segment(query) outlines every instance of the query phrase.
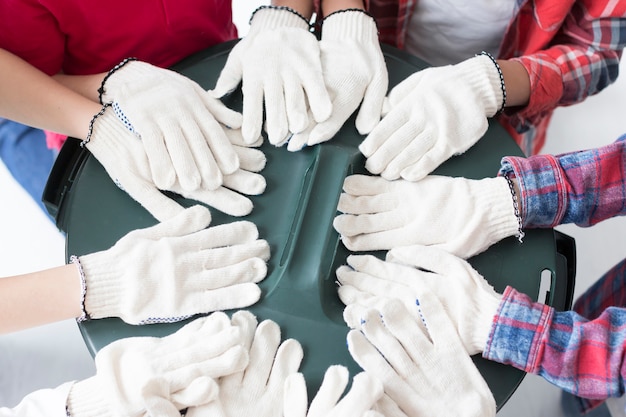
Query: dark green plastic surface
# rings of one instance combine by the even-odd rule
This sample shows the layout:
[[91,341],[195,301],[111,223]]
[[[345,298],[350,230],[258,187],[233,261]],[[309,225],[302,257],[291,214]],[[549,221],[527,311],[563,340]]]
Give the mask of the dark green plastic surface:
[[[296,338],[302,344],[305,354],[301,369],[307,378],[310,393],[316,392],[327,366],[344,363],[354,373],[360,370],[350,357],[346,345],[347,328],[342,319],[343,306],[336,294],[335,269],[345,262],[348,252],[341,243],[332,223],[344,178],[351,173],[365,173],[364,160],[357,147],[362,138],[355,130],[352,117],[332,141],[295,153],[265,143],[262,148],[267,157],[267,166],[263,173],[268,184],[264,195],[253,197],[254,212],[245,218],[254,222],[259,228],[260,236],[270,242],[272,255],[269,263],[268,276],[260,285],[263,292],[261,301],[249,309],[261,320],[272,319],[281,326],[283,338]],[[60,228],[67,232],[67,256],[83,254],[108,248],[129,231],[157,223],[142,207],[114,185],[96,159],[78,147],[75,152],[83,153],[75,161],[69,180],[54,189],[62,189],[64,195],[58,196],[57,221]],[[558,255],[553,230],[529,230],[522,245],[513,238],[506,239],[469,261],[500,291],[511,285],[535,298],[538,294],[542,269],[550,270],[553,278],[552,295],[563,291],[555,288]],[[437,170],[438,174],[479,178],[496,175],[502,155],[521,155],[521,151],[498,123],[492,123],[485,137],[469,151],[448,161]],[[144,335],[163,336],[176,330],[186,322],[163,325],[130,326],[117,319],[103,319],[80,324],[80,329],[92,355],[109,342],[123,337]],[[207,88],[212,87],[232,46],[232,41],[194,56],[174,67]],[[492,390],[500,409],[522,380],[524,373],[513,368],[473,357]],[[383,47],[389,70],[390,87],[408,75],[426,66],[420,61],[391,47]],[[241,110],[241,96],[236,92],[225,102],[232,107]],[[213,225],[234,220],[213,209]],[[194,203],[180,199],[186,206]],[[68,147],[77,145],[68,141]]]

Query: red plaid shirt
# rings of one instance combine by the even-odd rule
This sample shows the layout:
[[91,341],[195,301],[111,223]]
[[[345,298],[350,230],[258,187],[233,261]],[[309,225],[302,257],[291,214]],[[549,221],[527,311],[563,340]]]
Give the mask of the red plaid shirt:
[[[577,299],[572,312],[556,312],[509,288],[505,293],[499,311],[494,320],[494,329],[483,354],[485,358],[514,366],[527,372],[537,373],[554,384],[578,396],[583,410],[593,408],[607,397],[623,395],[626,389],[626,360],[626,259],[612,268]],[[614,142],[603,147],[557,155],[538,155],[527,158],[513,157],[503,158],[500,173],[516,177],[519,182],[524,228],[548,228],[561,224],[574,223],[582,227],[588,227],[609,218],[626,215],[626,134]]]
[[[622,49],[626,44],[626,2],[603,0],[517,0],[516,13],[505,33],[499,52],[499,59],[517,59],[524,65],[530,75],[531,93],[529,104],[523,108],[509,110],[498,118],[527,155],[539,153],[544,143],[547,127],[554,108],[574,104],[584,100],[587,96],[596,94],[617,79]],[[410,18],[419,0],[367,0],[368,10],[377,21],[380,41],[404,49]]]

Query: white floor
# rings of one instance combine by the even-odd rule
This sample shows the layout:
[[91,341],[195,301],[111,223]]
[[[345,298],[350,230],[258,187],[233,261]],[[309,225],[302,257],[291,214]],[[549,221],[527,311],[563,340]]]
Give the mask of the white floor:
[[[95,369],[74,322],[68,321],[0,337],[0,406],[13,406],[26,394],[38,388],[55,386],[70,379],[80,379],[93,375]],[[5,167],[0,163],[0,189],[2,193],[0,204],[0,228],[2,235],[0,242],[0,277],[18,274],[58,265],[64,263],[64,241],[62,236],[7,173]],[[626,130],[623,114],[626,104],[626,74],[618,82],[599,95],[573,107],[558,109],[552,124],[545,153],[557,153],[600,146],[612,142]],[[577,277],[576,294],[579,294],[608,269],[624,257],[623,237],[626,233],[626,220],[613,219],[587,229],[570,226],[558,227],[562,231],[576,238],[577,248]],[[529,374],[514,395],[498,414],[499,417],[531,416],[536,417],[563,417],[559,404],[560,391],[538,377]],[[235,17],[241,28],[245,28],[250,11],[264,1],[249,1],[236,6]],[[622,74],[626,73],[626,64],[622,64]]]

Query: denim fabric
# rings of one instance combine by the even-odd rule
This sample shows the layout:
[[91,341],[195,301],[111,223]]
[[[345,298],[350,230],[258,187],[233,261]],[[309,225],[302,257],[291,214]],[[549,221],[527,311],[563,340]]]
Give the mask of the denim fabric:
[[16,181],[21,185],[47,215],[49,215],[42,201],[42,194],[58,151],[47,148],[44,131],[4,119],[0,119],[0,158]]

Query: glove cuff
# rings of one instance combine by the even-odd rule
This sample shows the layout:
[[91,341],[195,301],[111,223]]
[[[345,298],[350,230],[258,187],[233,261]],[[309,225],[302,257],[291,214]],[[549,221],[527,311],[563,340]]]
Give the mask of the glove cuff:
[[121,317],[120,305],[123,288],[120,281],[120,275],[116,267],[117,261],[108,256],[107,251],[103,251],[81,256],[79,258],[85,278],[85,289],[84,308],[86,313],[90,318],[95,319],[110,317]]
[[108,152],[115,154],[120,154],[120,160],[128,159],[121,157],[126,150],[110,145],[113,142],[105,138],[117,138],[113,143],[119,141],[119,138],[125,138],[122,140],[140,140],[132,133],[130,125],[127,127],[119,118],[110,104],[105,104],[102,109],[92,120],[89,137],[80,145],[87,147],[98,159],[98,150],[103,150],[105,147]]
[[348,10],[342,10],[331,14],[323,20],[322,33],[321,40],[355,40],[361,42],[373,42],[378,43],[378,33],[375,20],[364,10],[352,9]]
[[493,326],[494,318],[496,315],[503,295],[496,292],[492,287],[486,285],[478,290],[477,296],[471,301],[475,304],[477,313],[475,317],[475,325],[474,330],[471,334],[468,341],[470,346],[469,354],[481,353],[485,348],[488,341],[491,330]]
[[250,33],[263,30],[271,30],[285,27],[288,28],[300,28],[309,31],[310,26],[308,20],[298,12],[288,7],[266,6],[262,6],[254,11],[250,19]]
[[477,211],[484,213],[486,217],[486,228],[489,241],[495,243],[507,237],[519,234],[519,221],[516,214],[510,188],[506,178],[502,177],[479,179],[480,193],[476,195],[477,205]]
[[[143,80],[146,75],[153,74],[157,67],[150,64],[132,59],[126,59],[111,70],[103,80],[99,91],[101,104],[115,101],[115,92],[124,87],[132,84],[139,80]],[[168,70],[159,68],[159,70],[168,71]]]
[[110,408],[109,404],[105,400],[102,388],[98,382],[97,377],[95,376],[84,380],[74,383],[70,390],[67,400],[67,411],[69,416],[74,417],[114,417],[114,414]]
[[500,71],[489,56],[485,55],[479,55],[466,60],[454,66],[460,71],[463,80],[476,92],[484,107],[486,117],[492,117],[499,112],[503,102],[503,81],[500,76]]

